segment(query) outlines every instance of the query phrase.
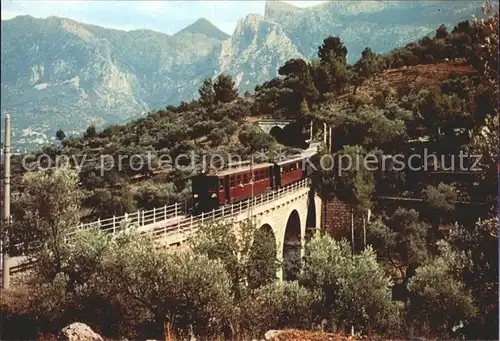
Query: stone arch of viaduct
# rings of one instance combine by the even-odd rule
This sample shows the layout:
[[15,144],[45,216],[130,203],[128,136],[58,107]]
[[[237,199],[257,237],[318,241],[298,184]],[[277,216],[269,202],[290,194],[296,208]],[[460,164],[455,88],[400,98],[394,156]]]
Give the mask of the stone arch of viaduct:
[[[295,279],[294,275],[296,262],[300,260],[303,256],[306,237],[312,233],[316,228],[320,229],[321,217],[321,199],[317,196],[312,194],[309,188],[304,188],[283,198],[270,203],[269,205],[262,205],[265,207],[256,208],[252,215],[255,226],[259,228],[271,228],[274,234],[276,243],[277,257],[279,261],[283,262],[284,266],[278,270],[278,277],[282,279],[289,280]],[[249,218],[247,214],[236,220],[242,221]]]
[[[259,202],[250,208],[246,207],[242,210],[238,210],[238,204],[236,204],[234,215],[226,218],[235,225],[251,219],[255,227],[271,230],[276,244],[277,259],[285,265],[278,270],[277,276],[281,279],[294,280],[294,262],[300,261],[304,253],[304,248],[307,237],[312,235],[316,229],[320,229],[322,220],[322,202],[319,196],[315,195],[307,182],[303,182],[285,194],[264,202]],[[161,237],[161,243],[165,245],[182,247],[185,241],[196,235],[197,227],[182,227],[179,234],[174,232]],[[206,220],[211,221],[209,213]],[[229,207],[225,212],[232,211]]]

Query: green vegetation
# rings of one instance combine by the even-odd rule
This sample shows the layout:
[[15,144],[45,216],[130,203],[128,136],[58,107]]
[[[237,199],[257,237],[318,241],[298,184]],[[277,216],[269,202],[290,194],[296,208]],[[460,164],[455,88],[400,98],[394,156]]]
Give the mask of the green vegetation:
[[149,335],[159,335],[163,333],[164,324],[175,330],[178,336],[187,336],[190,332],[196,335],[220,335],[231,309],[230,278],[219,261],[211,260],[204,256],[191,253],[174,254],[159,249],[149,240],[128,231],[121,232],[112,237],[97,230],[78,231],[69,243],[65,244],[65,254],[61,268],[52,279],[45,276],[45,264],[40,263],[32,279],[33,283],[30,287],[31,297],[34,313],[41,321],[41,325],[60,326],[71,321],[77,316],[90,325],[98,325],[102,333],[112,335],[117,333],[135,338],[139,338],[140,326],[149,330]]
[[[65,235],[69,233],[79,222],[79,217],[81,193],[78,187],[76,172],[66,168],[29,173],[23,193],[18,198],[17,205],[13,214],[17,217],[13,221],[12,230],[9,241],[13,247],[19,244],[29,247],[31,252],[37,253],[47,247],[53,251],[50,256],[55,268],[50,270],[51,275],[60,270]],[[32,244],[43,241],[43,245],[38,245],[34,250]]]
[[278,264],[276,250],[276,245],[273,234],[263,230],[256,230],[255,226],[247,222],[242,223],[239,227],[234,228],[232,224],[224,222],[203,226],[200,230],[196,237],[191,242],[191,247],[196,254],[205,254],[211,259],[215,259],[221,261],[232,280],[232,291],[236,298],[244,297],[247,290],[247,286],[252,289],[275,281]]
[[445,243],[444,248],[436,258],[417,269],[416,275],[409,281],[410,303],[408,313],[409,317],[413,320],[413,324],[430,335],[438,335],[449,338],[453,336],[454,327],[460,325],[460,322],[469,320],[475,315],[475,309],[473,303],[473,299],[470,293],[465,287],[463,282],[455,278],[457,271],[461,271],[459,262],[458,255],[451,250],[445,248],[448,246]]
[[56,133],[56,136],[57,140],[61,141],[65,139],[66,137],[66,135],[63,130],[59,129]]
[[342,329],[354,326],[358,329],[362,329],[364,333],[370,335],[373,329],[381,332],[391,327],[391,318],[397,320],[397,307],[391,299],[390,280],[385,274],[377,262],[375,253],[370,247],[358,255],[353,255],[348,243],[344,240],[340,242],[333,240],[329,237],[314,237],[306,248],[306,254],[304,258],[304,267],[300,282],[307,288],[314,292],[320,291],[322,299],[318,310],[319,317],[337,325]]
[[[79,177],[85,191],[82,206],[82,219],[88,221],[122,214],[131,208],[148,208],[153,202],[161,206],[189,198],[189,173],[169,170],[151,171],[144,169],[134,170],[136,165],[121,156],[139,155],[147,161],[150,154],[153,168],[158,167],[167,155],[173,161],[179,154],[193,152],[200,156],[223,152],[238,153],[244,157],[258,150],[276,148],[277,143],[302,147],[311,119],[317,124],[325,122],[334,127],[333,153],[343,153],[344,146],[359,146],[367,153],[377,149],[386,154],[402,153],[406,155],[416,150],[406,142],[427,135],[434,143],[424,147],[438,156],[456,152],[463,146],[481,138],[480,130],[495,117],[495,88],[491,83],[491,66],[497,56],[476,44],[471,51],[469,42],[480,41],[489,35],[487,25],[460,23],[450,33],[440,26],[434,38],[426,38],[385,55],[378,55],[366,48],[357,62],[349,66],[346,61],[347,49],[339,37],[327,37],[318,49],[318,59],[309,62],[299,59],[289,60],[279,70],[280,76],[256,87],[254,94],[239,98],[232,77],[221,74],[214,80],[206,79],[199,91],[199,99],[157,111],[124,126],[110,126],[99,133],[92,124],[81,139],[69,138],[60,130],[57,135],[62,145],[41,150],[55,159],[58,155],[68,155],[72,163],[84,162]],[[378,75],[390,68],[457,59],[462,58],[475,67],[479,73],[454,77],[439,84],[413,86],[400,84],[395,87],[375,85]],[[261,116],[294,117],[298,120],[290,130],[273,139],[247,123],[247,117]],[[114,168],[104,171],[99,167],[102,155],[112,156]],[[425,187],[413,188],[397,187],[392,195],[404,192],[419,194]],[[23,175],[20,159],[14,158],[16,175]],[[151,191],[161,192],[153,200]],[[173,183],[173,187],[163,187],[164,182]],[[374,94],[367,93],[367,88],[373,88]],[[22,183],[21,178],[13,183]]]
[[358,87],[362,85],[365,80],[371,77],[375,77],[379,73],[383,66],[383,61],[380,56],[373,53],[370,48],[366,47],[363,51],[360,59],[354,64],[352,69],[353,71],[352,73],[354,88],[353,94],[355,95]]

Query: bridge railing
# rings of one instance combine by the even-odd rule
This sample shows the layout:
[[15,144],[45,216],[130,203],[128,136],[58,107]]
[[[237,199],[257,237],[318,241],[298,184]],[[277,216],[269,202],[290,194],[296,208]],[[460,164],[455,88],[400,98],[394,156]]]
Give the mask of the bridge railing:
[[292,191],[308,186],[308,180],[304,179],[300,181],[283,187],[276,190],[264,193],[256,197],[221,207],[210,212],[206,212],[193,216],[187,216],[186,207],[185,203],[177,203],[146,211],[142,210],[121,216],[104,219],[85,224],[81,224],[69,234],[73,233],[79,228],[98,228],[104,231],[113,233],[122,229],[128,226],[133,226],[139,228],[159,223],[169,227],[165,233],[177,230],[181,231],[185,230],[186,225],[191,225],[217,219],[230,217],[244,212],[252,206],[260,205],[277,199]]
[[264,193],[259,196],[221,207],[213,210],[209,212],[205,212],[195,216],[190,216],[180,217],[175,221],[166,222],[165,224],[160,224],[149,229],[142,230],[156,240],[162,238],[168,235],[183,234],[188,235],[196,232],[200,225],[207,222],[212,222],[221,219],[231,219],[237,216],[245,213],[252,207],[257,207],[282,198],[291,193],[309,187],[309,179],[304,179],[296,183],[286,186],[275,191]]
[[120,229],[125,225],[130,225],[143,226],[156,223],[161,221],[165,221],[180,216],[185,216],[187,213],[187,204],[184,202],[177,202],[170,205],[166,205],[162,207],[154,208],[151,210],[140,210],[136,212],[116,217],[116,216],[105,219],[101,219],[88,223],[78,225],[71,233],[74,233],[77,229],[94,228],[98,228],[105,231],[114,232]]
[[116,218],[114,224],[110,224],[108,220],[98,221],[91,224],[87,224],[83,227],[91,227],[99,228],[104,231],[114,233],[126,227],[133,227],[142,233],[149,235],[154,239],[160,239],[169,236],[177,237],[177,239],[184,239],[181,235],[188,235],[196,232],[200,225],[204,223],[211,222],[221,219],[230,219],[247,212],[252,207],[256,207],[279,199],[284,197],[290,193],[302,189],[309,187],[308,179],[304,179],[300,181],[281,188],[277,190],[264,193],[251,199],[251,198],[218,208],[208,212],[187,216],[184,211],[179,209],[179,206],[173,205],[167,206],[160,209],[145,211],[128,215],[128,219],[121,219],[118,225]]
[[[256,207],[274,201],[283,197],[292,192],[305,188],[309,186],[309,179],[304,179],[300,181],[283,187],[276,190],[264,193],[258,196],[241,201],[215,209],[209,212],[204,212],[197,215],[187,215],[185,203],[177,203],[146,211],[139,211],[121,216],[104,219],[80,225],[67,234],[66,238],[70,239],[73,234],[79,229],[96,228],[109,233],[114,233],[127,228],[133,228],[137,230],[141,233],[149,234],[155,239],[167,235],[192,233],[196,231],[200,224],[221,219],[228,219],[247,212],[252,207]],[[33,242],[32,245],[40,245]]]

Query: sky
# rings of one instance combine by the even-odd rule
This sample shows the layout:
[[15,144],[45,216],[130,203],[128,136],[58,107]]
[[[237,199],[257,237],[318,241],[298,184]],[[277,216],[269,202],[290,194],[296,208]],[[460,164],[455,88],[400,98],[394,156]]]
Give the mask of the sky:
[[[85,1],[63,0],[53,0],[49,1],[39,0],[1,0],[1,20],[7,20],[19,15],[30,15],[34,17],[43,18],[54,16],[69,18],[81,22],[123,30],[148,29],[169,34],[174,34],[195,21],[201,17],[208,19],[220,29],[228,34],[232,34],[238,20],[250,13],[264,14],[265,1],[167,1],[155,0],[151,1],[139,0],[134,1],[114,0],[89,0]],[[299,7],[307,7],[317,5],[324,1],[284,1]]]

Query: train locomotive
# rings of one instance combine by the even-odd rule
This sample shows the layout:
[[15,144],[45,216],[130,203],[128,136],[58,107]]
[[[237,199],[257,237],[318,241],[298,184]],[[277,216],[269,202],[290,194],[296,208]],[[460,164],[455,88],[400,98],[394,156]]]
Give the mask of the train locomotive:
[[246,165],[233,168],[229,168],[213,174],[202,173],[192,177],[192,188],[193,214],[199,214],[211,211],[224,205],[240,201],[263,193],[270,190],[274,190],[300,180],[306,177],[307,173],[303,168],[303,156],[287,160],[273,163],[263,163],[252,165]]

